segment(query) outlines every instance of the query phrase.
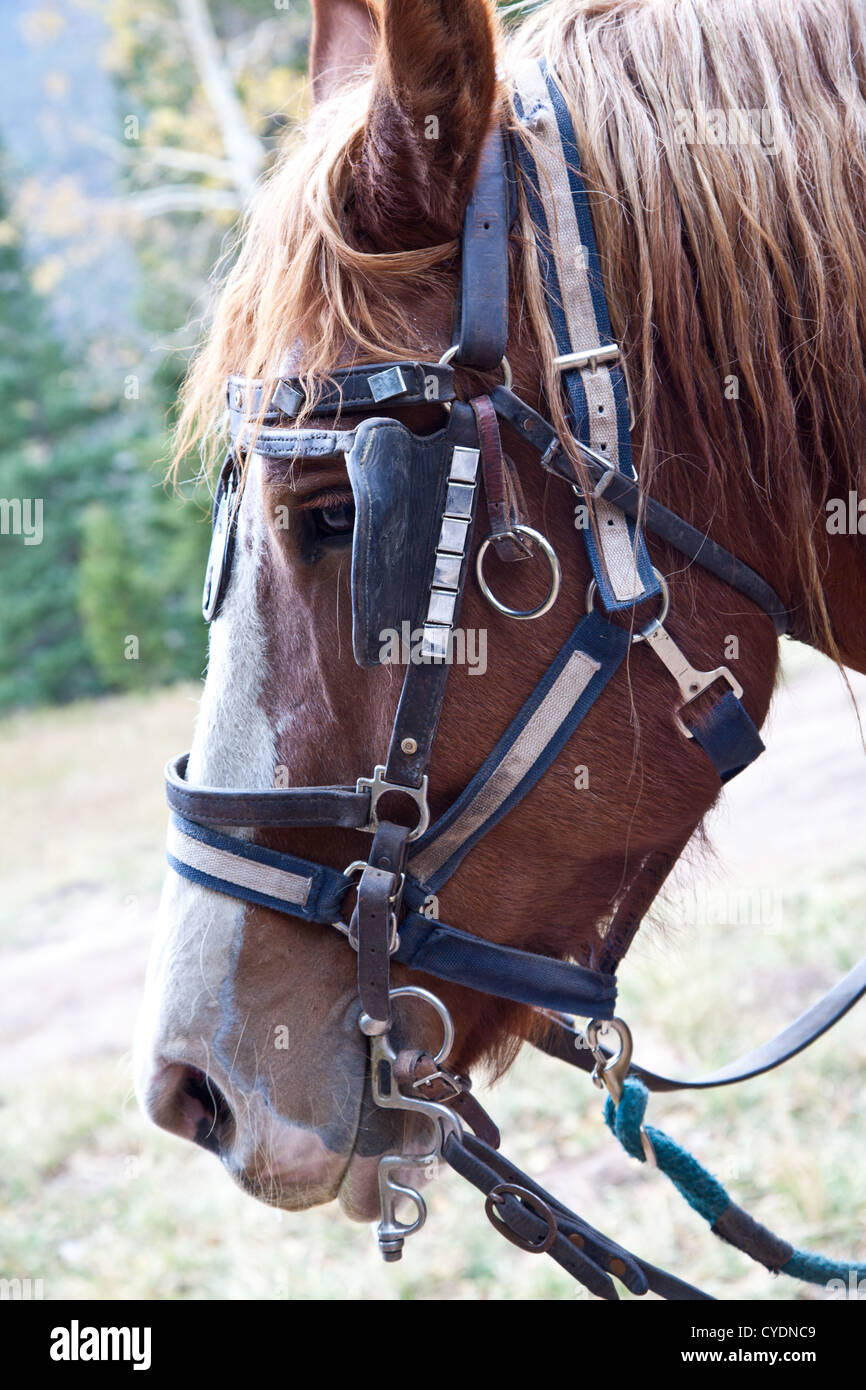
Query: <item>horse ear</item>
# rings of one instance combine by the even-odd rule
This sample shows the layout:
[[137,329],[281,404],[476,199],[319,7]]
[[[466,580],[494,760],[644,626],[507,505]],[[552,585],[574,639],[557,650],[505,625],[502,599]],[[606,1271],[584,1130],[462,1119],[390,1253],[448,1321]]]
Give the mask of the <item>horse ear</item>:
[[457,238],[496,100],[496,42],[492,0],[380,0],[380,37],[374,69],[372,96],[362,155],[355,176],[355,215],[359,228],[378,250],[413,249]]
[[343,84],[358,77],[364,69],[372,66],[378,43],[378,26],[374,10],[363,0],[313,0],[313,23],[309,65],[314,102],[318,103],[335,94]]

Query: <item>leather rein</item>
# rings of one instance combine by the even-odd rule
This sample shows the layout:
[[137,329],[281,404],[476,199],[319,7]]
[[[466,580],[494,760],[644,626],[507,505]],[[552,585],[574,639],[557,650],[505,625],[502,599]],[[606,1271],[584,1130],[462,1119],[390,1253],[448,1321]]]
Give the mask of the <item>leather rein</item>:
[[[439,362],[379,362],[336,370],[310,402],[300,379],[283,379],[268,402],[261,383],[232,377],[227,387],[233,445],[220,478],[203,607],[207,621],[217,616],[230,579],[242,460],[247,449],[275,458],[345,456],[357,503],[353,582],[355,659],[371,663],[369,628],[389,598],[369,589],[356,544],[360,526],[375,528],[384,496],[363,516],[356,480],[365,459],[387,465],[393,449],[403,448],[421,477],[421,444],[400,422],[375,416],[377,406],[403,407],[434,399],[448,406],[448,423],[424,453],[433,511],[431,552],[412,567],[423,581],[411,619],[422,624],[421,659],[408,663],[386,760],[354,785],[238,791],[192,786],[186,779],[186,755],[168,764],[169,865],[202,886],[343,932],[358,958],[359,1029],[369,1038],[374,1103],[427,1117],[433,1131],[429,1153],[381,1158],[379,1246],[386,1259],[399,1259],[404,1239],[422,1226],[427,1210],[406,1172],[429,1173],[441,1157],[484,1193],[487,1216],[506,1238],[528,1251],[549,1254],[598,1297],[617,1298],[612,1274],[634,1292],[690,1300],[709,1296],[624,1250],[569,1211],[498,1152],[499,1132],[471,1094],[468,1081],[446,1068],[454,1028],[442,1001],[420,986],[391,987],[390,963],[534,1007],[539,1018],[535,1046],[592,1074],[619,1105],[625,1084],[661,1091],[730,1085],[778,1066],[831,1028],[866,991],[866,959],[780,1035],[732,1064],[696,1081],[665,1077],[633,1062],[627,1025],[614,1017],[617,967],[679,853],[646,855],[606,935],[598,970],[495,944],[439,921],[436,894],[479,840],[538,782],[616,672],[632,640],[647,641],[677,685],[676,725],[701,748],[726,783],[764,749],[729,668],[697,671],[663,627],[671,598],[665,578],[651,566],[643,532],[646,528],[758,605],[781,636],[787,628],[786,606],[767,583],[728,551],[641,492],[631,462],[629,400],[620,349],[612,337],[591,220],[570,118],[554,77],[539,63],[519,70],[514,108],[521,126],[514,136],[495,128],[486,142],[463,229],[461,287],[455,342]],[[495,609],[524,622],[547,612],[560,591],[560,563],[546,538],[526,523],[519,480],[501,445],[500,426],[517,433],[545,469],[568,483],[594,517],[584,536],[593,573],[586,612],[528,700],[455,803],[431,825],[427,799],[428,769],[451,666],[447,658],[467,581],[479,493],[485,494],[490,528],[477,553],[474,575]],[[507,360],[509,233],[515,215],[516,165],[531,214],[570,427],[584,467],[580,478],[552,425],[513,393]],[[368,858],[339,870],[254,844],[229,828],[346,827],[372,835]],[[511,610],[498,600],[485,579],[484,556],[491,545],[502,559],[519,563],[539,553],[550,568],[549,593],[536,610]],[[438,1054],[394,1047],[392,1004],[401,998],[421,999],[437,1013],[444,1031]],[[772,1268],[785,1267],[778,1241],[738,1210],[715,1230]],[[455,391],[454,366],[490,372],[502,365],[505,381],[466,403]],[[332,418],[341,408],[365,416],[356,430],[293,426],[295,416]],[[654,599],[660,612],[633,635],[608,619]],[[413,826],[380,817],[380,799],[397,791],[414,804]],[[688,706],[712,686],[717,699],[700,717]],[[414,1202],[415,1221],[397,1220],[399,1198]],[[348,923],[341,913],[351,888],[358,895]],[[605,1027],[616,1036],[613,1049],[600,1043]]]

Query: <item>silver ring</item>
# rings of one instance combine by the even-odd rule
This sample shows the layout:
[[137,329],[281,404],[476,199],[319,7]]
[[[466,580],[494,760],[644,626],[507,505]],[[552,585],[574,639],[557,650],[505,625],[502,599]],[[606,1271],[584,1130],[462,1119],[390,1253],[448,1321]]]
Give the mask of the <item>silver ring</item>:
[[[636,633],[632,634],[631,640],[633,644],[646,640],[650,636],[662,625],[670,610],[670,592],[665,577],[653,566],[653,572],[660,586],[662,603],[661,609],[658,615],[649,621],[643,629]],[[597,581],[593,578],[588,586],[586,598],[586,612],[590,614],[593,610],[595,596],[597,592]]]
[[[492,534],[485,538],[478,551],[476,559],[476,574],[480,588],[490,604],[499,612],[509,617],[520,620],[528,620],[537,618],[548,612],[555,602],[559,594],[561,582],[561,566],[555,551],[545,536],[532,528],[521,524],[514,524],[510,530],[494,537]],[[524,610],[513,609],[503,604],[492,592],[484,577],[483,570],[483,560],[488,548],[493,541],[520,535],[526,537],[540,546],[549,564],[551,576],[550,588],[544,601],[534,609]]]
[[[510,390],[513,383],[513,377],[512,370],[508,361],[507,357],[503,356],[500,363],[503,373],[504,380],[503,383],[506,389]],[[459,344],[454,344],[445,351],[439,360],[437,365],[447,365],[452,361],[459,349]]]
[[429,1004],[437,1014],[443,1027],[443,1043],[433,1059],[436,1066],[441,1066],[450,1052],[454,1041],[454,1027],[450,1014],[440,999],[429,991],[417,986],[404,986],[389,990],[389,996],[390,1000],[406,997],[413,997]]

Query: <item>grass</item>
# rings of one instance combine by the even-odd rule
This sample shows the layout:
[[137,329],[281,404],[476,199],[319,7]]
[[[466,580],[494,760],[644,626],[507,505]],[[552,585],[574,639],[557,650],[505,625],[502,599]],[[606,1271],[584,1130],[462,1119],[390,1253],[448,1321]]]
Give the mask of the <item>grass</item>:
[[[214,1158],[147,1125],[132,1097],[126,1036],[68,1061],[62,1042],[51,1050],[52,1062],[17,1068],[1,1080],[4,1117],[0,1174],[0,1277],[43,1278],[46,1299],[493,1300],[588,1298],[550,1261],[530,1259],[501,1241],[484,1218],[481,1197],[449,1171],[428,1190],[429,1219],[398,1265],[382,1265],[368,1229],[349,1225],[334,1206],[292,1216],[260,1206],[238,1192]],[[125,697],[15,718],[0,728],[0,751],[16,807],[2,835],[6,883],[0,931],[0,968],[77,930],[97,898],[123,929],[123,905],[132,895],[149,911],[161,877],[162,807],[158,765],[188,741],[193,691],[184,687],[144,699]],[[855,854],[819,883],[785,871],[783,923],[688,924],[689,902],[668,906],[678,930],[639,938],[621,975],[621,1012],[633,1027],[639,1059],[692,1071],[714,1065],[754,1046],[803,1009],[856,960],[866,852]],[[864,1038],[857,1012],[782,1072],[732,1090],[652,1099],[649,1118],[686,1145],[730,1187],[735,1200],[792,1243],[844,1258],[866,1258],[862,1229],[866,1198],[866,1167],[862,1164]],[[503,1129],[505,1152],[595,1225],[646,1258],[683,1275],[723,1299],[823,1299],[827,1292],[771,1276],[714,1238],[663,1178],[626,1158],[601,1121],[602,1097],[585,1077],[528,1051],[485,1101]],[[80,961],[78,1049],[102,1003],[89,983],[86,951]]]

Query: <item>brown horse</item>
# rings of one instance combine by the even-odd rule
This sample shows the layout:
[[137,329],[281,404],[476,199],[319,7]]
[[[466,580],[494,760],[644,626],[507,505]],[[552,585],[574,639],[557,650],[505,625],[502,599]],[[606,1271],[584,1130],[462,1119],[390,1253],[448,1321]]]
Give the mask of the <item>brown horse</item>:
[[[434,363],[449,344],[458,273],[457,241],[485,135],[494,123],[512,121],[510,67],[521,56],[546,56],[565,95],[579,139],[616,338],[627,351],[636,422],[633,441],[642,488],[755,568],[785,600],[797,637],[866,672],[866,543],[861,535],[827,532],[827,502],[859,493],[860,440],[866,436],[866,332],[858,309],[866,279],[866,15],[853,0],[550,0],[507,41],[486,0],[318,0],[310,58],[315,107],[305,137],[284,155],[260,193],[187,390],[178,456],[211,431],[230,371],[275,381],[289,369],[314,385],[340,364],[413,357]],[[214,1150],[248,1192],[290,1210],[338,1198],[352,1218],[377,1214],[376,1159],[395,1140],[391,1117],[370,1107],[352,956],[340,934],[229,898],[169,875],[137,1046],[138,1095],[155,1123]],[[392,669],[353,664],[345,537],[352,528],[347,475],[338,460],[286,464],[249,456],[231,584],[211,635],[210,663],[189,769],[190,780],[221,789],[347,783],[383,760],[400,689]],[[593,964],[616,914],[638,921],[643,905],[629,892],[649,856],[676,857],[720,793],[715,769],[672,722],[672,686],[650,650],[638,645],[542,781],[474,850],[440,894],[441,919],[488,940]],[[513,627],[468,583],[461,626],[488,632],[487,673],[453,670],[430,774],[431,811],[444,811],[479,767],[581,615],[590,570],[573,522],[573,495],[514,443],[529,519],[552,540],[564,566],[562,596],[545,618]],[[777,669],[773,626],[756,606],[665,544],[650,539],[651,560],[671,584],[669,631],[697,667],[733,665],[753,720],[764,720]],[[567,435],[526,205],[511,236],[510,356],[517,391]],[[535,1025],[527,1008],[422,978],[445,1001],[456,1022],[455,1069],[505,1069]],[[263,832],[261,843],[340,867],[364,857],[369,840],[354,831]],[[499,592],[519,607],[536,597],[537,568],[493,563]],[[719,116],[762,112],[759,139],[719,138]],[[443,410],[433,401],[400,416],[419,434],[438,428]],[[301,542],[310,524],[333,540],[311,564]],[[460,394],[477,394],[478,378],[461,373]]]

